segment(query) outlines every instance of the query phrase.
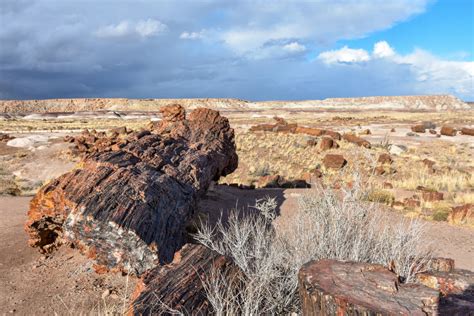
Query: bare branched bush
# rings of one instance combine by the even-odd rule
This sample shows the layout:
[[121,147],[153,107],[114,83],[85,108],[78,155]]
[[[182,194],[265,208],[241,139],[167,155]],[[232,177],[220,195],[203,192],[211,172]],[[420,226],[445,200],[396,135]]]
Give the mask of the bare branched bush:
[[285,314],[299,311],[298,283],[297,274],[301,266],[308,261],[326,258],[344,261],[355,261],[381,264],[390,268],[405,282],[412,282],[414,275],[426,266],[431,257],[431,252],[422,242],[423,227],[420,222],[411,220],[394,223],[389,221],[374,203],[367,203],[362,200],[361,186],[355,185],[353,190],[334,191],[317,189],[299,198],[299,209],[284,223],[273,223],[269,206],[276,207],[276,203],[270,199],[257,201],[255,208],[263,212],[240,218],[237,211],[232,211],[228,222],[219,221],[214,229],[204,224],[194,238],[209,248],[232,259],[242,272],[239,276],[229,276],[215,271],[206,282],[205,287],[210,302],[218,315],[228,315],[232,314],[252,315],[269,313],[274,314]]

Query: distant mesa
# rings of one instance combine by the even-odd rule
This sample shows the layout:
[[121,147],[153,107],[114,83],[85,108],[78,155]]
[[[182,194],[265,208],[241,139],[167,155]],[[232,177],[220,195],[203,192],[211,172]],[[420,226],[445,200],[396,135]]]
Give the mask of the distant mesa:
[[382,96],[351,98],[330,98],[322,100],[282,101],[261,101],[255,102],[238,99],[224,98],[169,99],[137,99],[115,98],[92,98],[29,100],[0,100],[0,113],[33,113],[95,111],[148,111],[153,112],[164,106],[177,103],[190,110],[200,107],[205,107],[221,111],[267,109],[284,109],[345,110],[350,109],[365,110],[369,109],[398,110],[440,111],[447,110],[467,110],[474,109],[474,104],[465,102],[451,95],[432,95],[430,96]]

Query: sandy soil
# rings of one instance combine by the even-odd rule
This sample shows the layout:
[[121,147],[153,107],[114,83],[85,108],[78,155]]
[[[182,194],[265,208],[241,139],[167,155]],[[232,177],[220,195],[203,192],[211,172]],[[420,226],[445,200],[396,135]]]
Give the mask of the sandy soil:
[[[74,250],[64,246],[57,252],[49,257],[43,256],[27,246],[27,237],[23,230],[23,225],[26,220],[26,214],[30,197],[0,197],[0,255],[0,315],[11,313],[22,315],[40,314],[47,315],[56,314],[103,313],[113,311],[122,312],[128,304],[127,299],[136,284],[136,278],[114,274],[98,275],[92,268],[92,262]],[[305,193],[305,189],[271,189],[245,190],[224,186],[213,187],[199,205],[200,212],[208,215],[212,221],[216,220],[222,212],[226,213],[232,207],[251,212],[256,200],[267,196],[276,197],[278,204],[277,212],[283,217],[290,215],[297,205],[296,199],[298,195]],[[427,238],[435,246],[437,255],[455,259],[457,268],[474,270],[474,230],[468,228],[452,226],[444,222],[440,223],[426,222]],[[390,211],[387,215],[397,219],[401,216]]]

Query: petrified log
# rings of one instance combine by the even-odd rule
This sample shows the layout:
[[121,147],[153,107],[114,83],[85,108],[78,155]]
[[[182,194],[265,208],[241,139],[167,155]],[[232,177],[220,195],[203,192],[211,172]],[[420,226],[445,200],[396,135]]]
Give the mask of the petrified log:
[[471,128],[465,127],[461,129],[461,133],[464,135],[467,135],[474,136],[474,128]]
[[30,237],[29,244],[43,252],[49,252],[65,241],[70,242],[107,269],[119,269],[139,275],[160,263],[170,262],[174,254],[185,242],[184,230],[186,223],[193,215],[198,198],[203,195],[212,181],[235,170],[237,166],[233,129],[229,126],[228,120],[215,111],[207,109],[197,109],[189,115],[189,119],[177,120],[184,117],[184,109],[173,106],[175,111],[183,112],[172,115],[169,108],[165,109],[166,117],[172,117],[172,121],[163,120],[153,126],[153,131],[145,130],[128,135],[125,146],[118,148],[103,148],[88,155],[82,161],[83,167],[67,173],[41,188],[31,202],[26,229]]
[[299,288],[303,315],[425,315],[436,314],[439,300],[439,292],[420,284],[400,284],[395,274],[380,265],[363,263],[345,262],[325,259],[318,261],[313,261],[303,265],[299,272]]
[[371,146],[370,142],[364,139],[352,134],[345,134],[341,137],[345,140],[352,143],[356,144],[356,145],[368,148],[371,148]]
[[456,136],[457,132],[453,127],[447,126],[442,126],[440,132],[441,135],[448,136]]
[[230,276],[230,273],[238,273],[238,269],[228,258],[218,254],[201,245],[186,244],[176,255],[172,263],[164,266],[157,267],[144,274],[138,284],[132,296],[132,302],[129,310],[129,314],[136,315],[163,315],[174,314],[178,312],[184,315],[209,315],[212,311],[211,306],[207,298],[204,285],[213,277],[216,277],[216,273],[220,273],[224,275]]

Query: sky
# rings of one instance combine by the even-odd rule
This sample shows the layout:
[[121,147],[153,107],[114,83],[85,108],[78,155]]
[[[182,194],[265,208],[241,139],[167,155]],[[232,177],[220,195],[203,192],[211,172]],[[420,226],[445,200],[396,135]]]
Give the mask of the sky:
[[203,98],[225,97],[252,100],[291,100],[388,95],[452,94],[464,100],[474,100],[474,1],[468,0],[225,0],[0,0],[0,99],[32,99],[88,97],[163,98]]

